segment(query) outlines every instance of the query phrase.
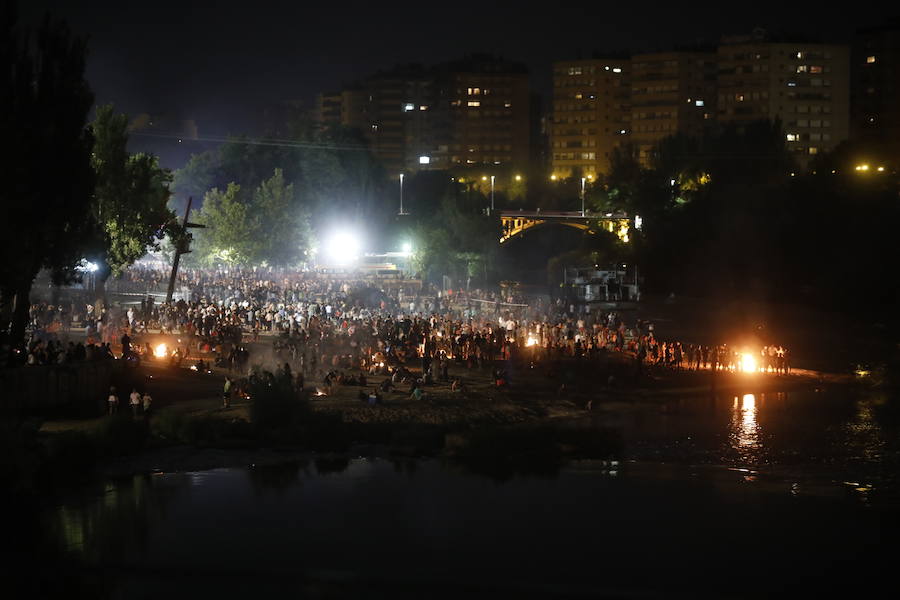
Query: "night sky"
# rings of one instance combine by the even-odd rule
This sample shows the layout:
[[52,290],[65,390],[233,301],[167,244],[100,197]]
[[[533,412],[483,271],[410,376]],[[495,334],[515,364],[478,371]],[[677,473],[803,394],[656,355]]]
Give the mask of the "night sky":
[[[663,49],[697,41],[716,42],[723,33],[745,33],[760,25],[772,31],[793,32],[827,41],[848,42],[856,28],[879,23],[888,16],[880,11],[840,13],[801,4],[756,2],[742,5],[753,11],[737,17],[733,8],[721,3],[651,2],[616,4],[593,2],[548,3],[545,10],[524,11],[522,2],[428,4],[359,2],[289,2],[221,0],[210,2],[159,0],[139,3],[120,0],[19,0],[21,21],[35,23],[48,8],[53,15],[66,18],[76,32],[90,35],[89,79],[99,102],[111,102],[128,114],[148,113],[196,121],[201,135],[225,135],[251,131],[263,109],[288,98],[311,104],[317,92],[332,89],[383,68],[406,62],[434,63],[474,52],[489,52],[526,63],[531,68],[534,89],[547,93],[551,61],[589,54],[594,50],[637,51]],[[177,167],[178,154],[161,153],[167,166]]]

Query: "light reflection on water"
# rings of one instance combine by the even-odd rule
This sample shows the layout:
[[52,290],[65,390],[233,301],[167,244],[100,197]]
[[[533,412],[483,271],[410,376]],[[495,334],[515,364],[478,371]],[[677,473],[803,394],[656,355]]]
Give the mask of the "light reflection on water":
[[755,394],[744,394],[739,400],[738,396],[734,396],[734,409],[731,427],[731,438],[733,447],[739,450],[747,448],[755,449],[761,447],[759,431],[758,412]]

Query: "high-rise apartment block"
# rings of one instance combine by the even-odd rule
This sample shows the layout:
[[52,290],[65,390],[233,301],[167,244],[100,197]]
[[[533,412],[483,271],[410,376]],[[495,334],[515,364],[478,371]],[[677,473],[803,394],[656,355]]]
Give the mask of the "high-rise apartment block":
[[551,173],[554,178],[583,177],[591,179],[607,171],[611,152],[627,138],[630,126],[630,60],[626,58],[576,60],[556,62],[553,66],[553,105],[549,126],[551,161]]
[[864,151],[868,149],[891,161],[893,168],[900,168],[900,18],[881,26],[858,31],[853,49],[853,93],[851,101],[851,136]]
[[665,137],[680,133],[698,137],[702,135],[705,129],[715,122],[717,95],[716,85],[717,75],[717,56],[715,52],[680,52],[641,54],[633,56],[631,60],[631,128],[630,141],[644,166],[651,166],[653,148]]
[[770,42],[757,33],[753,37],[725,39],[718,49],[719,68],[718,83],[718,122],[723,123],[739,123],[762,119],[780,119],[785,133],[787,146],[802,165],[815,155],[832,149],[849,136],[849,47],[841,45],[779,42]]
[[[341,124],[360,129],[369,141],[373,153],[391,174],[427,169],[447,169],[463,171],[469,168],[485,168],[489,170],[521,170],[527,168],[531,154],[530,99],[527,69],[522,65],[488,56],[476,55],[457,61],[428,68],[417,66],[400,67],[374,75],[358,86],[359,92],[348,90],[339,94],[320,94],[317,115],[322,124]],[[354,103],[359,107],[355,111],[348,108]],[[348,115],[339,120],[337,115]]]

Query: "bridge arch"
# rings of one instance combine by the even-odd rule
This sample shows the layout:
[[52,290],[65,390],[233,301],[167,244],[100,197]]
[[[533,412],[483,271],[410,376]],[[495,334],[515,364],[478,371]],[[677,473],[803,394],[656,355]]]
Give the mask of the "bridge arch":
[[579,212],[565,212],[515,211],[501,211],[501,236],[499,242],[503,244],[527,231],[549,224],[554,224],[572,227],[592,234],[601,228],[617,235],[622,241],[627,242],[629,238],[630,221],[626,214],[611,214],[600,216],[583,215]]

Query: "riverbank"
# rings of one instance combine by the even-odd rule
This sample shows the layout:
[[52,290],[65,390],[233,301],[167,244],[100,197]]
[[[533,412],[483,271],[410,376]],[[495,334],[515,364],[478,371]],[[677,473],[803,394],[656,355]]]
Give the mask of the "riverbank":
[[67,457],[62,464],[94,465],[96,474],[108,478],[140,473],[179,472],[290,461],[315,454],[339,461],[376,447],[388,457],[442,456],[485,468],[500,478],[532,467],[552,469],[571,459],[622,459],[619,424],[647,412],[664,414],[686,398],[757,395],[851,388],[857,383],[849,376],[803,371],[784,376],[770,373],[741,373],[652,369],[637,381],[627,376],[633,366],[626,358],[614,356],[604,362],[572,360],[506,363],[511,385],[497,389],[489,369],[457,369],[450,377],[464,381],[464,391],[454,391],[446,381],[427,386],[424,398],[416,400],[405,389],[381,394],[381,401],[373,406],[359,396],[379,386],[385,376],[369,376],[366,387],[334,384],[327,394],[310,385],[307,391],[308,413],[300,427],[274,438],[253,426],[251,400],[240,399],[223,409],[219,392],[224,376],[221,372],[205,373],[146,364],[133,374],[140,381],[152,381],[155,408],[150,416],[127,416],[43,421],[39,436],[57,459],[71,450],[84,458]]

